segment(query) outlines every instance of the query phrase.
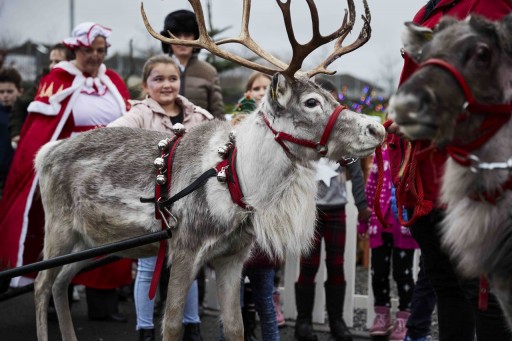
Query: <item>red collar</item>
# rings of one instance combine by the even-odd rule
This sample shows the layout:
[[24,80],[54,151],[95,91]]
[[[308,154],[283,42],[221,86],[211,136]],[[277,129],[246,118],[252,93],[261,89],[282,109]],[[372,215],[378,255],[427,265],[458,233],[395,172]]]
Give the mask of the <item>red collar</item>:
[[[434,65],[442,68],[449,72],[455,79],[458,83],[466,98],[464,105],[462,114],[458,117],[457,123],[467,119],[468,115],[472,113],[484,114],[485,118],[480,127],[478,137],[474,140],[461,146],[459,145],[450,145],[446,147],[447,152],[454,161],[463,166],[467,167],[471,167],[473,163],[471,157],[470,152],[480,147],[486,143],[511,118],[512,110],[512,104],[492,104],[480,103],[475,100],[469,87],[466,81],[460,72],[451,64],[441,59],[433,58],[427,60],[419,66],[420,68],[429,65]],[[495,205],[503,195],[504,191],[512,189],[512,175],[499,188],[489,191],[474,193],[468,196],[473,200],[488,202]]]
[[289,134],[275,130],[271,125],[264,113],[260,111],[260,115],[262,116],[264,122],[274,135],[274,139],[279,143],[288,155],[293,155],[288,148],[284,142],[285,141],[291,142],[300,145],[305,146],[309,148],[316,149],[319,154],[325,156],[328,151],[327,142],[338,117],[342,110],[347,109],[344,105],[339,105],[335,109],[330,116],[329,120],[325,128],[322,136],[319,142],[297,138]]
[[[480,103],[475,100],[469,87],[466,81],[460,72],[451,64],[443,60],[435,58],[431,58],[421,64],[419,68],[431,65],[441,67],[450,73],[458,83],[466,98],[461,114],[456,121],[460,122],[464,120],[472,113],[484,114],[485,117],[479,130],[479,135],[476,139],[457,148],[459,153],[463,150],[467,153],[478,148],[484,144],[510,119],[512,112],[512,104],[492,104]],[[451,148],[447,147],[448,152],[453,158]],[[457,157],[453,157],[455,161],[459,162]]]
[[217,179],[222,182],[226,182],[232,199],[234,203],[245,209],[251,209],[243,200],[243,195],[237,174],[236,169],[236,160],[237,148],[232,144],[228,144],[229,148],[226,153],[226,158],[217,164],[215,168],[218,174]]

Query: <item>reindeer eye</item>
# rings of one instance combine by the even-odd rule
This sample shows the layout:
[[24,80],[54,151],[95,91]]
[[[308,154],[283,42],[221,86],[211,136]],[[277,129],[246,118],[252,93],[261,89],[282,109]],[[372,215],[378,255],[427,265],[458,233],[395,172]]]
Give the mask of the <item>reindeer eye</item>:
[[476,46],[474,52],[474,56],[475,62],[477,66],[482,68],[488,66],[491,60],[491,51],[487,45],[481,43]]
[[485,46],[479,46],[477,49],[476,54],[478,59],[483,62],[488,62],[490,58],[490,50]]
[[320,104],[318,100],[311,98],[307,100],[306,99],[305,105],[310,108],[312,108]]

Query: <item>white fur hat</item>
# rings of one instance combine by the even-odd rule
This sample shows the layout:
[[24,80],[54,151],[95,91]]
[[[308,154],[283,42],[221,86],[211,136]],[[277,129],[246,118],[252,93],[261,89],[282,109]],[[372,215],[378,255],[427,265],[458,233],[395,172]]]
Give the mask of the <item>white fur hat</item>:
[[[72,49],[76,48],[81,46],[90,47],[92,43],[97,36],[102,36],[106,38],[111,34],[111,29],[100,25],[96,23],[92,22],[86,22],[76,25],[72,32],[72,36],[63,40],[63,44]],[[110,45],[107,41],[107,46],[111,46]]]

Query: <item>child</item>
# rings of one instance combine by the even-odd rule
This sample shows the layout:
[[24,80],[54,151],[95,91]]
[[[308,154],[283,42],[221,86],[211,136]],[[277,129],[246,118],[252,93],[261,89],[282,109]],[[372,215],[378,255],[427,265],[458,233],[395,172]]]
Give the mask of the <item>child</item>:
[[3,69],[0,69],[0,199],[2,196],[3,188],[10,166],[14,152],[11,145],[9,128],[8,127],[10,114],[14,103],[17,98],[22,95],[23,91],[21,85],[22,80],[20,75],[16,69],[10,68]]
[[[383,147],[382,151],[384,170],[384,184],[379,199],[382,212],[387,224],[386,228],[381,225],[374,211],[369,222],[359,221],[358,232],[362,238],[370,238],[372,265],[372,287],[375,299],[374,307],[376,316],[370,331],[371,336],[390,335],[389,341],[402,341],[407,333],[406,324],[409,314],[414,284],[412,269],[414,250],[418,247],[408,229],[400,225],[393,211],[392,205],[393,199],[393,190],[389,165],[389,157],[387,148]],[[393,277],[397,284],[399,299],[399,308],[393,325],[390,313],[390,292],[389,275],[391,267],[391,259],[393,263]],[[373,200],[375,196],[378,174],[376,160],[374,160],[366,187],[366,192],[369,206],[373,207]]]
[[[342,167],[340,164],[322,158],[316,163],[316,182],[318,187],[316,200],[317,220],[315,227],[315,235],[311,252],[307,255],[303,255],[300,259],[300,269],[298,278],[295,284],[295,300],[297,311],[297,315],[295,327],[295,338],[299,341],[317,341],[318,337],[313,329],[312,318],[316,287],[315,278],[320,266],[321,258],[321,241],[324,240],[326,254],[325,261],[327,272],[327,279],[324,284],[324,289],[330,333],[335,341],[352,341],[353,337],[343,318],[343,311],[346,289],[346,284],[344,270],[344,257],[346,234],[346,219],[345,206],[348,202],[347,197],[346,179],[350,179],[352,186],[352,192],[358,212],[358,219],[369,219],[371,211],[367,206],[364,190],[364,179],[359,160]],[[332,94],[334,98],[338,98],[337,88],[333,82],[325,78],[315,80],[318,85]]]
[[[244,265],[244,270],[242,276],[241,300],[242,304],[242,314],[244,325],[244,341],[258,340],[254,333],[256,322],[256,310],[260,319],[261,331],[263,340],[274,341],[278,341],[280,337],[278,329],[278,325],[284,325],[285,321],[280,311],[279,302],[279,296],[275,294],[274,281],[276,269],[280,266],[278,263],[267,255],[255,244],[252,251],[251,256]],[[234,125],[241,121],[246,115],[256,110],[264,96],[267,88],[270,84],[271,80],[270,76],[257,72],[252,73],[247,82],[244,97],[240,99],[235,108],[231,122]],[[245,276],[249,279],[249,283],[244,283]]]
[[[142,76],[142,88],[147,97],[141,101],[131,101],[132,107],[127,114],[108,125],[108,127],[135,127],[172,133],[172,126],[177,123],[181,123],[188,128],[205,121],[213,119],[212,115],[204,109],[194,105],[183,96],[179,95],[180,83],[180,72],[176,63],[169,56],[156,56],[151,58],[145,63]],[[154,299],[149,301],[148,294],[151,281],[156,262],[156,257],[139,258],[134,294],[136,307],[137,321],[136,329],[139,330],[139,339],[146,341],[155,340],[153,319]],[[183,340],[201,340],[199,328],[200,324],[198,306],[197,279],[193,284],[187,297],[183,321],[185,329]]]

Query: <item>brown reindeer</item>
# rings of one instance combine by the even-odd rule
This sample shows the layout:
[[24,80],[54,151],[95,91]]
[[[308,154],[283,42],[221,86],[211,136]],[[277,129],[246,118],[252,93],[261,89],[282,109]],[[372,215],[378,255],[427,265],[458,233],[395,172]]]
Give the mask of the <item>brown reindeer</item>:
[[510,117],[512,110],[512,14],[499,21],[492,22],[478,16],[473,16],[463,21],[445,17],[434,31],[408,23],[402,39],[407,53],[420,63],[420,68],[398,90],[390,102],[390,114],[405,135],[412,139],[430,139],[440,147],[445,147],[450,157],[447,162],[442,185],[442,200],[447,205],[446,216],[443,222],[443,243],[456,261],[461,272],[468,276],[486,275],[512,327],[512,176],[512,121]]
[[[307,44],[298,44],[294,37],[290,14],[290,2],[277,1],[282,12],[293,51],[293,58],[288,66],[261,49],[251,38],[248,31],[250,1],[244,1],[241,36],[214,42],[207,34],[200,0],[190,0],[199,24],[200,38],[192,41],[161,37],[150,26],[142,9],[145,24],[151,34],[166,43],[202,47],[219,56],[273,76],[271,87],[258,109],[237,126],[236,134],[231,132],[232,126],[225,122],[213,121],[194,127],[183,136],[172,157],[170,197],[186,187],[202,174],[225,161],[217,150],[226,144],[231,164],[218,169],[218,180],[211,180],[198,190],[171,205],[165,207],[173,233],[168,245],[172,265],[162,330],[164,340],[178,340],[180,332],[185,296],[200,267],[208,261],[214,266],[217,278],[217,289],[225,335],[228,340],[243,340],[243,328],[240,311],[239,286],[242,267],[255,240],[270,255],[282,258],[286,252],[299,253],[308,249],[314,232],[316,188],[312,161],[324,156],[336,161],[348,156],[362,157],[369,155],[384,139],[384,128],[372,120],[341,107],[333,97],[309,78],[318,73],[331,73],[326,68],[334,59],[363,45],[370,38],[370,15],[367,3],[363,0],[365,10],[364,25],[357,39],[351,44],[343,47],[342,42],[354,26],[355,12],[354,0],[347,0],[349,8],[339,29],[325,37],[319,33],[319,18],[314,2],[307,0],[313,21],[313,38]],[[139,198],[155,196],[155,172],[152,161],[163,153],[157,147],[166,150],[169,136],[164,133],[128,128],[103,128],[84,133],[78,137],[46,144],[38,154],[35,162],[40,181],[41,196],[46,215],[44,259],[160,230],[162,225],[155,217],[154,204],[141,203]],[[52,291],[63,340],[76,340],[67,300],[66,289],[71,278],[89,262],[84,261],[40,272],[35,282],[35,298],[38,340],[47,341],[47,306]],[[299,71],[304,58],[317,47],[336,39],[334,51],[321,65],[308,72]],[[260,65],[221,49],[220,45],[231,42],[242,44],[270,63],[271,67]],[[126,257],[145,257],[156,254],[158,245],[149,245],[120,253]],[[234,203],[229,189],[237,176],[243,197]],[[161,174],[156,180],[161,184],[170,179]],[[163,171],[161,160],[154,165]]]

